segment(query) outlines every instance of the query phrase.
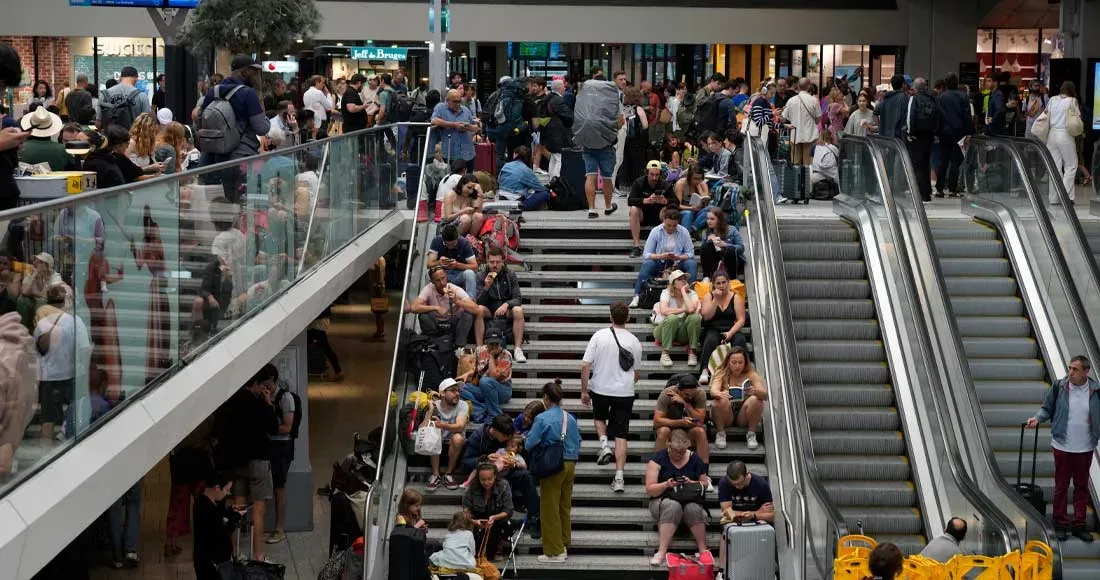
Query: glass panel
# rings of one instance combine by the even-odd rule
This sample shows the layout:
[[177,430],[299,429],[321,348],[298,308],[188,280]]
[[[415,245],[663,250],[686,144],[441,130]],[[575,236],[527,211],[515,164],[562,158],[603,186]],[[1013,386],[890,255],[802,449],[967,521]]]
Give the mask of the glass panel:
[[0,223],[6,224],[3,252],[14,259],[0,259],[0,314],[17,311],[27,331],[44,337],[37,376],[28,377],[28,385],[40,384],[45,402],[37,421],[13,447],[19,470],[15,475],[5,454],[0,454],[0,495],[83,438],[96,423],[181,368],[201,349],[223,338],[228,330],[261,309],[304,275],[392,212],[398,200],[406,200],[400,175],[398,135],[408,143],[405,159],[420,159],[424,150],[426,124],[381,127],[225,164],[49,202],[45,207],[29,206],[0,214]]

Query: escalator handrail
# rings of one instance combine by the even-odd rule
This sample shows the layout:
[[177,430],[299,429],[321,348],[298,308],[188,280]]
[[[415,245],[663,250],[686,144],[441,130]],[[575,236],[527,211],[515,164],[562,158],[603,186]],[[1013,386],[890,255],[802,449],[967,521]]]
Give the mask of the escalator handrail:
[[[790,308],[777,221],[772,204],[774,195],[766,150],[757,137],[749,136],[747,140],[747,152],[757,190],[754,196],[757,219],[756,223],[765,242],[763,261],[768,267],[764,279],[772,286],[768,290],[774,298],[772,302],[778,341],[775,346],[784,355],[777,357],[783,364],[784,381],[778,386],[783,390],[788,423],[792,428],[792,437],[788,443],[797,472],[801,476],[798,483],[801,493],[810,495],[826,514],[826,519],[838,538],[849,534],[847,524],[827,493],[819,475],[813,451],[808,418]],[[835,543],[827,543],[824,563],[820,559],[816,550],[810,550],[816,566],[824,578],[831,577]],[[802,520],[806,528],[806,537],[812,540],[813,536],[807,507],[808,498],[804,498]],[[800,566],[806,564],[803,557]]]
[[[938,253],[932,241],[931,232],[916,183],[915,174],[909,156],[899,154],[906,149],[899,139],[879,136],[845,136],[847,140],[866,146],[874,161],[875,175],[880,187],[882,203],[902,268],[900,281],[918,315],[912,317],[919,354],[928,366],[929,393],[940,421],[952,477],[965,498],[1001,536],[1002,554],[1023,548],[1016,526],[984,492],[971,476],[959,450],[966,439],[953,427],[957,424],[947,417],[958,417],[958,410],[948,395],[947,364],[972,387],[965,390],[973,397],[973,385],[968,366],[962,362],[962,347],[938,258]],[[895,192],[887,172],[885,159],[881,148],[892,147],[899,155],[916,219],[907,221],[924,240],[914,240],[902,223],[902,213],[895,195],[904,195],[903,191]],[[946,345],[933,339],[925,308],[942,308],[942,319],[946,321],[953,341]],[[933,284],[921,293],[917,280],[917,273],[928,271]],[[1005,484],[998,471],[993,471],[994,479],[1014,501],[1023,502]],[[981,437],[982,448],[989,463],[994,465],[994,458],[986,437]],[[927,252],[930,264],[920,265],[914,254],[917,249]]]
[[[364,550],[361,580],[368,580],[376,562],[370,560],[378,539],[373,534],[384,530],[381,526],[372,525],[370,514],[374,492],[382,484],[386,463],[386,442],[395,438],[388,435],[391,416],[390,403],[393,399],[395,383],[399,366],[403,362],[402,339],[403,333],[398,332],[394,347],[387,393],[384,399],[386,408],[382,426],[382,438],[379,448],[375,477],[369,489],[364,510]],[[414,218],[411,233],[404,278],[405,286],[402,290],[399,313],[405,313],[409,303],[409,293],[414,260],[417,250],[416,240],[421,226],[428,227],[431,223],[420,224]],[[424,168],[429,157],[429,147],[435,126],[427,125],[424,141],[424,146],[420,159],[420,167]],[[422,174],[419,180],[414,207],[418,207],[420,200],[426,200],[426,181]],[[402,328],[413,326],[415,317],[402,317]]]

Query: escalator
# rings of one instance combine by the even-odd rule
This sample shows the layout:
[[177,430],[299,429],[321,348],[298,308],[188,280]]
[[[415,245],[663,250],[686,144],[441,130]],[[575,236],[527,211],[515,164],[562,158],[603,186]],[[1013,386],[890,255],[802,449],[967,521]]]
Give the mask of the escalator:
[[819,475],[830,499],[854,534],[858,529],[880,541],[896,542],[907,555],[921,551],[927,536],[894,391],[859,235],[848,223],[838,219],[790,220],[779,221],[779,235],[814,455]]

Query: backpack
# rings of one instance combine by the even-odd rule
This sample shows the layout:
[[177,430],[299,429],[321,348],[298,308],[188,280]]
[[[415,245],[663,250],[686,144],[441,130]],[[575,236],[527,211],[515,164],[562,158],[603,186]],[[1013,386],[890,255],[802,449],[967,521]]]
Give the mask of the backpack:
[[514,80],[501,87],[489,97],[486,109],[488,113],[486,134],[492,139],[498,139],[512,134],[523,127],[524,97],[525,89]]
[[142,92],[136,89],[126,95],[116,93],[106,92],[106,98],[100,101],[101,119],[104,128],[111,125],[117,125],[129,130],[135,118],[134,107],[137,98]]
[[280,388],[277,392],[275,400],[280,402],[285,394],[290,394],[293,401],[293,409],[294,417],[289,435],[293,439],[298,439],[300,427],[302,421],[301,402],[300,396],[296,393],[286,388]]
[[506,264],[520,265],[524,264],[523,258],[518,254],[517,250],[520,244],[520,229],[518,223],[505,215],[499,214],[487,218],[481,232],[481,240],[487,253],[492,248],[500,249],[503,255]]
[[557,177],[553,177],[547,186],[551,194],[551,198],[548,205],[550,210],[557,211],[572,211],[586,208],[587,204],[582,195],[577,192],[566,182]]
[[716,132],[720,131],[721,127],[728,125],[728,119],[723,123],[719,116],[719,105],[721,101],[730,97],[722,93],[714,93],[699,103],[694,116],[693,135],[698,139],[704,132]]
[[205,153],[220,154],[226,155],[234,152],[241,142],[242,132],[230,101],[234,94],[245,85],[238,85],[223,96],[221,92],[222,85],[218,85],[213,90],[214,100],[205,107],[201,112],[196,133],[199,150]]
[[907,105],[907,135],[934,135],[939,127],[939,115],[938,108],[932,98],[925,94],[917,93],[909,98]]
[[409,122],[412,116],[415,106],[415,100],[406,93],[399,93],[394,90],[391,100],[392,115],[387,115],[387,122]]
[[690,129],[694,121],[697,110],[697,104],[693,94],[686,94],[676,113],[676,123],[682,132]]

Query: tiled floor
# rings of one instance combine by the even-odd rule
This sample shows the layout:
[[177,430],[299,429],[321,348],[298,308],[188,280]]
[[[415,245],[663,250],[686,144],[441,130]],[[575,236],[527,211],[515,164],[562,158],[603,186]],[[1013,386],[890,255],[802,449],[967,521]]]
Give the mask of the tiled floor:
[[[384,404],[397,327],[398,294],[391,297],[394,305],[387,319],[387,337],[383,340],[372,339],[376,326],[366,304],[334,306],[334,320],[328,335],[344,367],[345,380],[340,383],[311,383],[308,392],[310,415],[309,433],[315,489],[328,483],[332,462],[349,452],[353,432],[365,433],[378,425]],[[100,563],[92,571],[92,580],[178,580],[195,578],[190,558],[190,538],[183,540],[183,554],[167,561],[163,554],[166,506],[168,501],[169,477],[167,462],[162,462],[145,478],[141,551],[142,565],[135,569],[114,570]],[[314,496],[314,531],[288,534],[288,541],[267,547],[267,558],[287,566],[286,580],[314,580],[327,559],[329,508],[327,500]]]

